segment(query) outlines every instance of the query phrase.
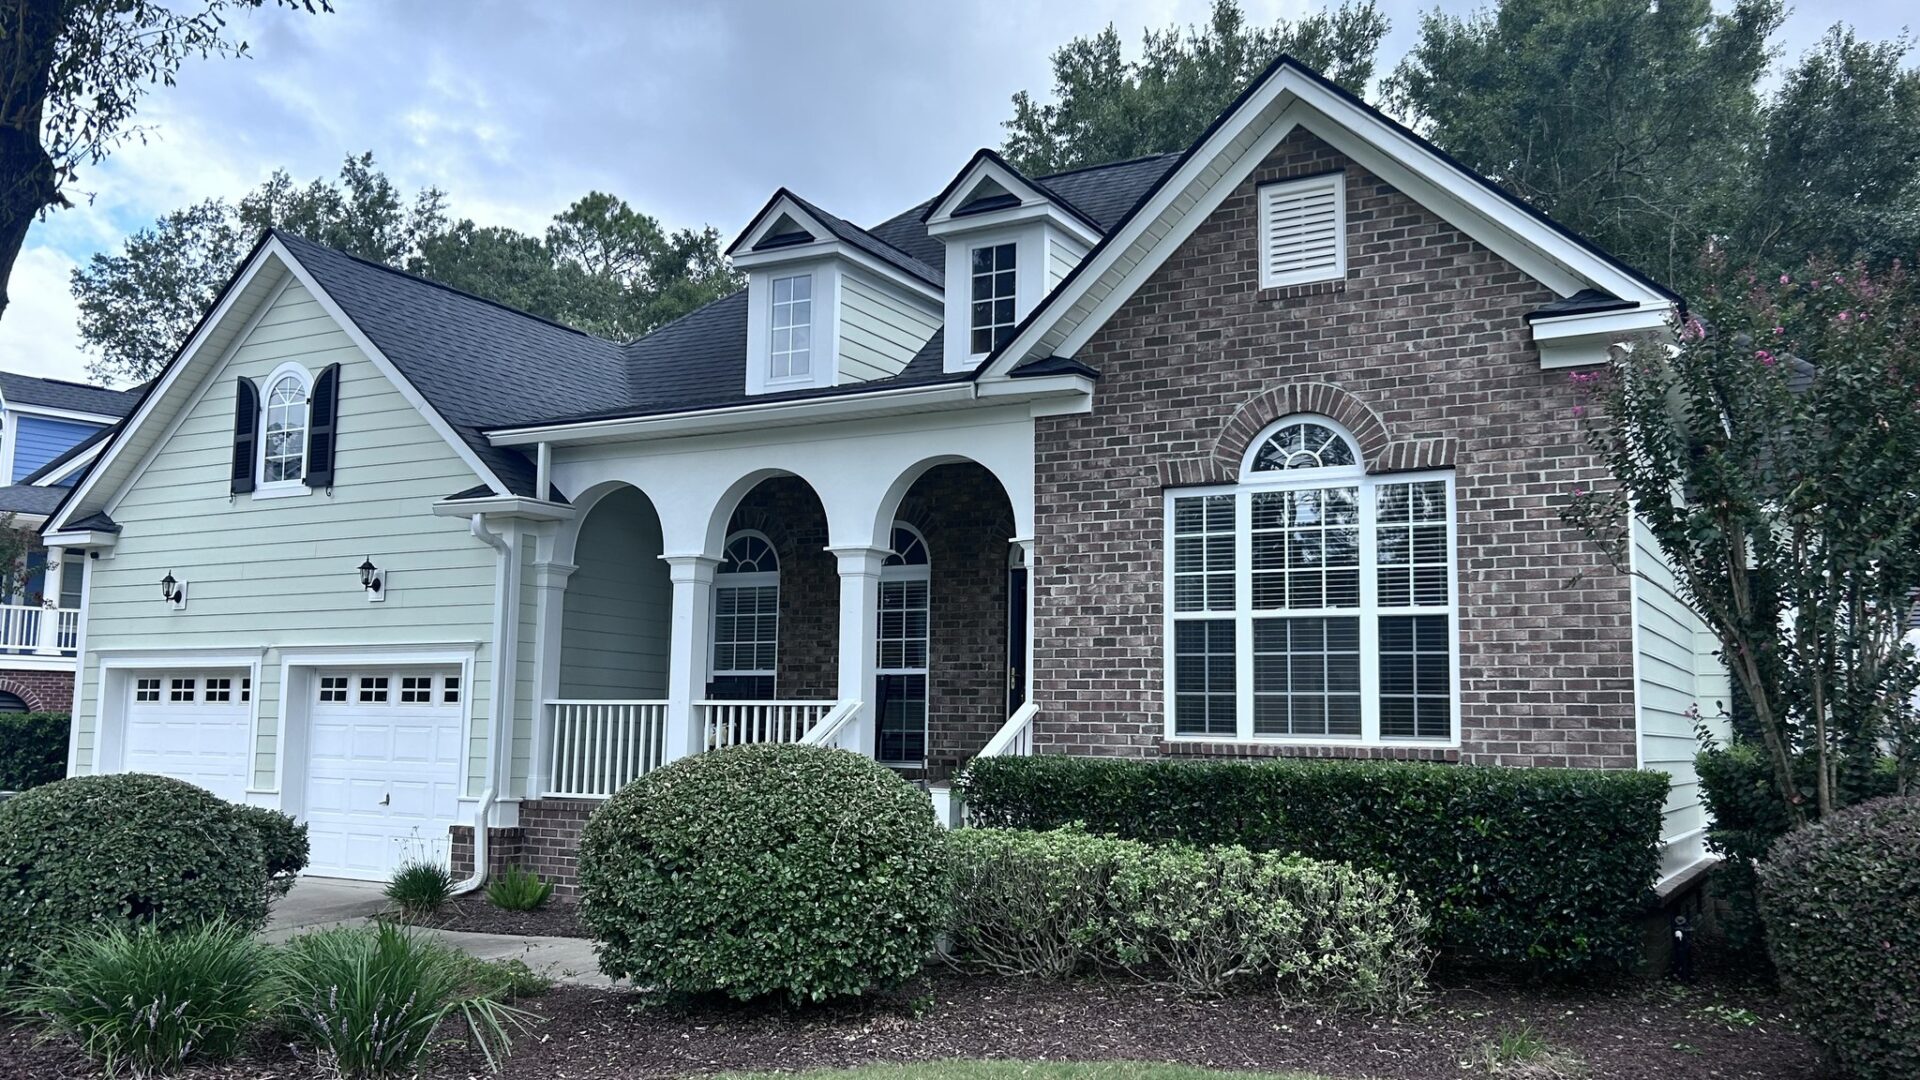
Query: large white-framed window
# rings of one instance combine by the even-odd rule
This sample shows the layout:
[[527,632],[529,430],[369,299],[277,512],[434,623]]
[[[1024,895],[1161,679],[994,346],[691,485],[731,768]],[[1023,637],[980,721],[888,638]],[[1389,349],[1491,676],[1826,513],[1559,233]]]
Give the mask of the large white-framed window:
[[891,528],[891,554],[882,562],[877,627],[877,760],[883,764],[913,767],[925,764],[928,740],[928,686],[930,638],[930,560],[925,537],[910,525],[896,521]]
[[990,352],[1010,339],[1016,325],[1017,265],[1017,243],[1006,242],[969,249],[970,295],[969,317],[970,351],[974,356]]
[[715,570],[713,617],[713,692],[724,698],[742,700],[770,700],[777,696],[779,581],[778,556],[769,538],[759,531],[743,530],[728,536],[723,562]]
[[260,438],[255,474],[258,478],[253,494],[256,498],[309,493],[304,481],[306,476],[312,375],[299,364],[285,364],[273,371],[262,385]]
[[1457,742],[1457,613],[1453,475],[1444,471],[1371,476],[1365,472],[1352,436],[1329,418],[1296,415],[1274,424],[1252,442],[1236,485],[1174,489],[1166,493],[1166,726],[1171,739],[1377,744],[1453,744]]
[[799,381],[811,379],[812,331],[812,274],[800,274],[773,278],[771,282],[771,305],[769,327],[769,351],[768,382]]

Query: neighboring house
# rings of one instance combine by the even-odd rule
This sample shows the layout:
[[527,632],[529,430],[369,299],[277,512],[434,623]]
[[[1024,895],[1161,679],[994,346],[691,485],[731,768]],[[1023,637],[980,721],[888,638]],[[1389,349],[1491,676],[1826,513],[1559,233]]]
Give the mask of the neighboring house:
[[414,839],[456,836],[456,862],[472,860],[470,822],[485,821],[489,863],[524,862],[570,881],[573,837],[596,801],[663,761],[740,741],[793,740],[848,747],[928,783],[938,806],[952,772],[980,753],[1350,757],[1665,770],[1672,773],[1667,879],[1704,862],[1688,706],[1725,696],[1709,642],[1674,597],[1651,544],[1626,576],[1559,514],[1569,490],[1604,477],[1580,430],[1568,369],[1597,366],[1622,336],[1664,332],[1680,299],[1527,207],[1302,66],[1282,60],[1257,79],[1188,151],[1033,178],[982,150],[932,199],[865,229],[782,189],[729,249],[749,286],[628,345],[609,342],[276,232],[264,237],[186,345],[44,530],[48,545],[92,554],[71,771],[157,770],[300,815],[311,825],[314,874],[381,878]]
[[35,534],[20,581],[0,591],[0,711],[69,709],[72,701],[83,565],[50,558],[37,539],[38,529],[93,460],[110,429],[128,412],[139,395],[83,384],[0,371],[0,477],[0,515],[11,515],[11,526]]

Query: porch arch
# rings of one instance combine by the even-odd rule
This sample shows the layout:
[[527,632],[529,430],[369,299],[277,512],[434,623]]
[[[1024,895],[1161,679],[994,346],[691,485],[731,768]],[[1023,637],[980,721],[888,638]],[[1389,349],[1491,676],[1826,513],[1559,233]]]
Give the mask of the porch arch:
[[568,546],[574,568],[565,585],[560,630],[558,695],[564,699],[655,700],[666,697],[671,631],[672,589],[669,566],[661,558],[663,543],[660,519],[652,501],[638,487],[618,482],[595,487],[571,530]]

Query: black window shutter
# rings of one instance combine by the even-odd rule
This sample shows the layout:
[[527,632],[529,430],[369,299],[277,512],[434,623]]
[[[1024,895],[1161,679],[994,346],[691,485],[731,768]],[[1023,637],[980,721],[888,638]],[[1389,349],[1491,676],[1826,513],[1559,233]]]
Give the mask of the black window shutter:
[[328,488],[333,487],[339,390],[340,365],[336,363],[326,367],[315,381],[309,405],[309,427],[305,482],[309,488]]
[[254,472],[260,415],[258,392],[251,380],[242,377],[237,379],[236,388],[233,443],[230,478],[230,490],[233,495],[252,492],[255,486]]

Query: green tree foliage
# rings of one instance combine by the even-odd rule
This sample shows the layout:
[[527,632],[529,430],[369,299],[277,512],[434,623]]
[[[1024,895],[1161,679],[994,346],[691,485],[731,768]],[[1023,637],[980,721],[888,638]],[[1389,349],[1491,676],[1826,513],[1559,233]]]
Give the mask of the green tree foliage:
[[281,170],[236,204],[214,199],[172,213],[129,237],[118,252],[98,253],[72,275],[82,338],[97,354],[89,370],[103,380],[143,380],[155,374],[185,340],[262,230],[277,227],[374,262],[394,266],[465,291],[612,339],[625,341],[739,288],[740,279],[723,256],[719,235],[711,228],[668,231],[615,196],[592,191],[556,217],[544,237],[448,217],[445,192],[429,187],[408,196],[379,169],[370,153],[347,157],[337,178],[298,183]]
[[1857,264],[1775,277],[1715,272],[1720,284],[1696,291],[1695,310],[1670,349],[1658,341],[1618,350],[1606,373],[1574,372],[1598,405],[1588,440],[1614,482],[1572,492],[1567,514],[1627,566],[1630,520],[1642,522],[1671,566],[1682,597],[1715,635],[1733,678],[1750,704],[1776,793],[1792,827],[1810,816],[1796,778],[1795,755],[1811,757],[1812,809],[1824,818],[1860,783],[1841,769],[1872,770],[1879,747],[1893,745],[1911,775],[1916,738],[1911,697],[1920,680],[1920,665],[1904,641],[1920,580],[1920,411],[1914,388],[1920,385],[1920,292],[1900,269],[1876,274]]
[[1920,70],[1902,67],[1914,44],[1905,36],[1884,42],[1860,42],[1849,28],[1837,25],[1790,72],[1766,110],[1747,217],[1740,239],[1747,254],[1760,259],[1816,254],[1845,259],[1858,254],[1880,264],[1913,256],[1920,247]]
[[1746,150],[1758,134],[1759,100],[1754,87],[1769,64],[1768,39],[1782,20],[1779,0],[1738,0],[1722,15],[1706,0],[1503,0],[1497,7],[1461,17],[1436,11],[1423,17],[1419,41],[1386,83],[1386,102],[1452,155],[1589,237],[1628,263],[1669,281],[1681,278],[1709,237],[1722,230],[1745,185]]
[[[96,164],[135,129],[129,126],[142,97],[154,87],[171,84],[188,58],[245,55],[247,44],[231,36],[226,17],[234,10],[263,7],[266,0],[199,0],[186,4],[157,0],[0,0],[0,157],[0,315],[7,305],[6,284],[32,221],[42,213],[71,204],[64,193],[83,167]],[[314,12],[330,10],[327,0],[278,0],[279,5]]]
[[1054,103],[1039,103],[1024,90],[1014,96],[1015,117],[1006,122],[1005,156],[1029,176],[1185,148],[1255,75],[1282,52],[1292,54],[1350,90],[1361,93],[1373,78],[1376,52],[1389,24],[1371,0],[1344,0],[1339,7],[1268,27],[1250,26],[1235,0],[1215,0],[1207,27],[1145,32],[1140,61],[1123,58],[1121,40],[1111,25],[1092,37],[1077,38],[1053,52]]

